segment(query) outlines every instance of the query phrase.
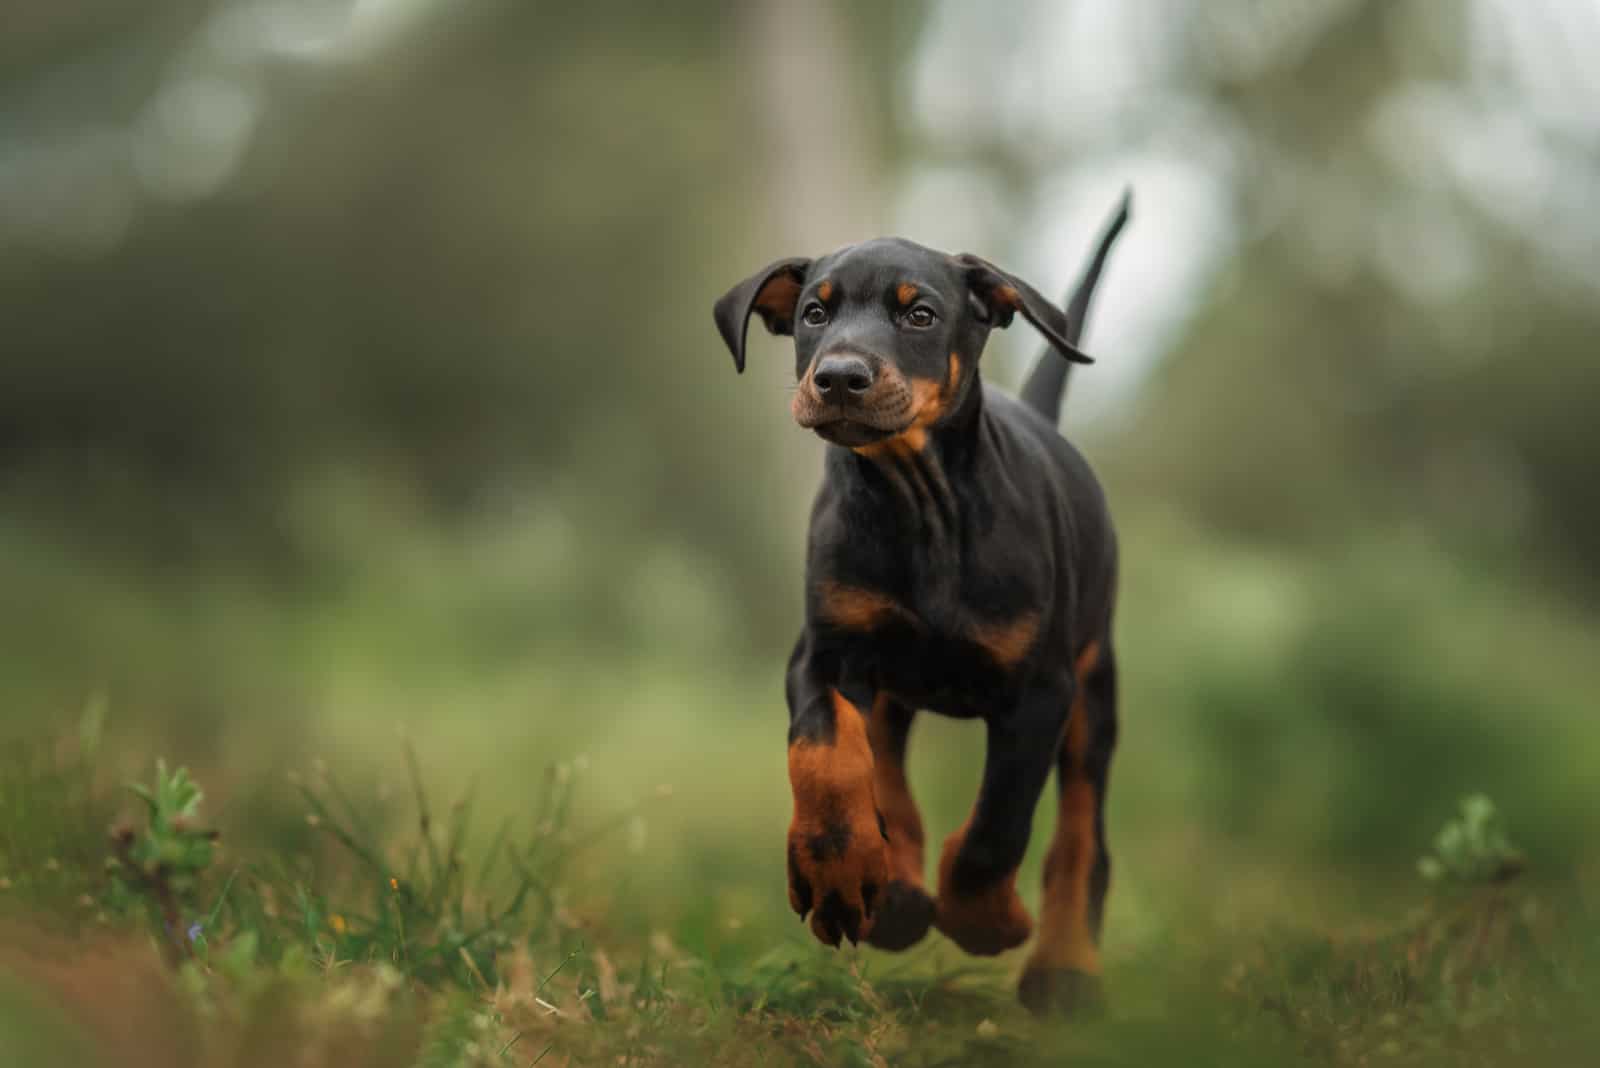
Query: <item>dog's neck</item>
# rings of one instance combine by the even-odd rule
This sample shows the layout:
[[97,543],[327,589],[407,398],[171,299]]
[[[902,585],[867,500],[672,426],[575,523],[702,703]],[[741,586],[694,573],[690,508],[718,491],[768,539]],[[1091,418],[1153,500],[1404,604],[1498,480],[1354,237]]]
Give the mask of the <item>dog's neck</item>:
[[911,543],[925,548],[932,561],[943,562],[958,554],[962,531],[962,507],[951,487],[977,460],[984,446],[984,418],[983,391],[976,371],[965,385],[965,391],[950,412],[917,436],[905,435],[868,447],[847,450],[863,483],[880,493],[884,508],[892,511]]

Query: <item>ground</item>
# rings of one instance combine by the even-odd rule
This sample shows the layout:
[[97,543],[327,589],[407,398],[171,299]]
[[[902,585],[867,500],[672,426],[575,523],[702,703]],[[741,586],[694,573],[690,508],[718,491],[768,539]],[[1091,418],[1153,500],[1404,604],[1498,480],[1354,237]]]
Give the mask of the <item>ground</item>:
[[[104,657],[84,676],[123,680],[105,691],[15,687],[0,779],[0,1063],[159,1065],[1079,1064],[1548,1065],[1588,1063],[1599,1037],[1594,1019],[1600,863],[1592,833],[1600,736],[1582,708],[1597,681],[1584,630],[1556,609],[1513,601],[1425,554],[1382,547],[1393,569],[1306,570],[1256,554],[1133,543],[1129,558],[1183,560],[1154,578],[1129,573],[1122,630],[1126,721],[1108,809],[1115,868],[1104,942],[1106,1005],[1096,1014],[1038,1022],[1013,997],[1024,948],[990,961],[967,958],[936,934],[906,955],[819,947],[787,907],[782,849],[787,818],[780,658],[722,659],[689,633],[650,653],[620,657],[552,644],[492,657],[478,638],[507,623],[498,602],[383,582],[348,602],[242,611],[255,638],[234,640],[191,600],[184,609],[209,622],[183,680],[211,693],[209,701],[159,703],[137,669],[179,660],[158,633],[117,632],[140,654],[119,676]],[[914,731],[911,773],[932,842],[961,821],[975,790],[979,731],[971,724],[927,719]],[[1493,798],[1518,862],[1435,835],[1477,793]],[[455,629],[463,652],[452,661],[420,655]],[[1038,847],[1019,882],[1038,909]],[[1051,831],[1048,801],[1035,826],[1036,847]],[[1200,628],[1192,619],[1219,602],[1229,607]],[[1450,862],[1424,879],[1418,859]]]

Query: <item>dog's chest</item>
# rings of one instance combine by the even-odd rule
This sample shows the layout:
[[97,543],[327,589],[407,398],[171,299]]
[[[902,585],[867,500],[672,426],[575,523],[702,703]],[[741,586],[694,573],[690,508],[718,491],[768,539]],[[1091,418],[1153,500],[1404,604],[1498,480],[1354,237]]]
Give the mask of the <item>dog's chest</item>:
[[911,703],[957,715],[980,715],[1010,683],[1044,640],[1047,619],[1037,595],[1039,576],[1028,566],[1007,566],[1010,561],[1000,558],[954,566],[914,566],[921,561],[908,561],[879,575],[860,575],[854,583],[824,580],[817,583],[816,619],[831,634],[844,640],[850,650],[848,659],[882,688]]
[[865,646],[876,685],[908,703],[955,715],[982,715],[996,703],[1016,679],[1016,669],[1031,655],[1040,637],[1040,618],[1031,612],[1006,620],[986,620],[969,614],[949,615],[940,604],[927,615],[914,615],[886,626],[880,633],[866,636]]

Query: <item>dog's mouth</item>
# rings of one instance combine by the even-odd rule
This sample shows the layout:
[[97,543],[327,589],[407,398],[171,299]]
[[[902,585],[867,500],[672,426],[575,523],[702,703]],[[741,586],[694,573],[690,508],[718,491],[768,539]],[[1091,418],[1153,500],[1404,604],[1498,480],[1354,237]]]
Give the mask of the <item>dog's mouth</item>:
[[828,403],[803,390],[796,398],[793,413],[797,423],[830,443],[852,447],[867,445],[890,438],[904,431],[911,424],[910,414],[901,406],[865,405],[858,403]]
[[793,398],[792,415],[800,427],[812,430],[829,443],[851,447],[867,445],[890,438],[904,431],[913,421],[915,415],[911,392],[896,379],[885,381],[864,396],[838,400],[823,399],[811,385],[808,378],[801,383]]
[[881,427],[849,418],[844,417],[814,424],[810,427],[818,436],[831,443],[843,446],[856,447],[867,445],[893,437],[901,430]]

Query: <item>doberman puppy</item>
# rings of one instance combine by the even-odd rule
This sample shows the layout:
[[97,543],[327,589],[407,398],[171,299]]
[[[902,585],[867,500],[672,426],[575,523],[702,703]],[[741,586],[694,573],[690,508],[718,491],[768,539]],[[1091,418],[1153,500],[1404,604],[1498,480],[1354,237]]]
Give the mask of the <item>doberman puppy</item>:
[[[1112,621],[1118,555],[1104,495],[1085,458],[1056,432],[1068,362],[1093,362],[1076,347],[1098,275],[1129,210],[1124,197],[1065,313],[1022,280],[973,255],[945,255],[902,239],[876,239],[815,259],[781,259],[734,287],[714,305],[717,326],[742,373],[748,316],[758,312],[770,333],[795,337],[797,387],[792,406],[794,420],[831,443],[810,523],[804,626],[787,668],[788,765],[795,804],[786,847],[790,902],[820,940],[837,947],[841,936],[893,951],[908,948],[934,926],[969,953],[991,955],[1023,944],[1034,925],[1015,888],[1037,800],[1053,766],[1060,782],[1058,825],[1046,859],[1040,937],[1021,978],[1020,997],[1034,1011],[1068,1007],[1098,995],[1098,938],[1110,867],[1102,816],[1117,726]],[[908,736],[917,709],[984,721],[988,745],[981,789],[968,821],[944,841],[934,897],[924,887],[924,830],[904,772]],[[1018,312],[1049,342],[1017,401],[983,386],[978,366],[990,329],[1008,326]]]

